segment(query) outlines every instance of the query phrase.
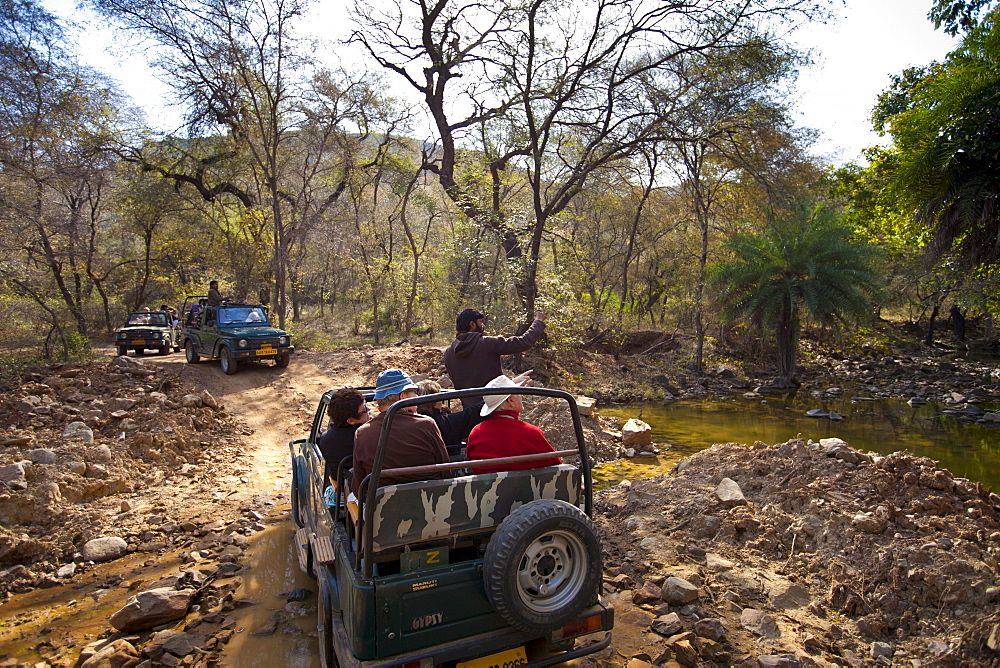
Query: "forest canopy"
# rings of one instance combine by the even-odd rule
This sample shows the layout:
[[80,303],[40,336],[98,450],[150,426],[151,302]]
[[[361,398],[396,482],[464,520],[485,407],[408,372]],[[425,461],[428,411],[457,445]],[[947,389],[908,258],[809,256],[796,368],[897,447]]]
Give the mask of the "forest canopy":
[[[930,18],[947,30],[969,30],[955,61],[901,74],[878,102],[875,119],[897,142],[866,166],[835,169],[810,152],[814,131],[794,125],[792,107],[795,75],[809,59],[784,38],[797,25],[829,18],[824,0],[695,0],[682,4],[643,0],[360,2],[353,7],[349,45],[365,62],[324,61],[301,30],[310,5],[304,0],[90,0],[89,7],[128,38],[138,40],[184,114],[184,127],[173,133],[155,132],[106,77],[78,64],[64,24],[33,1],[2,2],[0,127],[0,223],[4,228],[0,280],[11,350],[51,357],[77,356],[116,328],[125,313],[203,293],[212,278],[232,297],[262,303],[301,341],[326,346],[339,339],[381,342],[423,335],[447,339],[455,312],[471,305],[490,312],[495,329],[512,331],[538,308],[549,312],[554,343],[571,343],[596,332],[646,327],[684,333],[699,371],[707,346],[724,346],[732,329],[776,343],[766,322],[724,322],[724,290],[709,280],[710,266],[733,257],[732,239],[766,238],[772,221],[821,207],[856,243],[886,244],[892,252],[870,256],[874,268],[902,287],[866,309],[916,319],[963,293],[956,285],[928,300],[929,275],[939,282],[946,269],[916,270],[925,235],[901,233],[935,219],[939,248],[953,229],[959,251],[989,229],[990,184],[962,184],[979,190],[962,200],[945,199],[954,181],[904,181],[903,176],[937,161],[950,165],[949,178],[976,172],[985,153],[917,158],[910,150],[936,113],[966,112],[955,132],[978,138],[991,131],[997,105],[971,98],[937,112],[930,99],[944,92],[945,75],[971,77],[972,64],[992,59],[990,3],[935,3]],[[803,325],[836,329],[837,321],[805,315]],[[992,259],[957,253],[978,266]],[[988,314],[991,303],[961,304]]]

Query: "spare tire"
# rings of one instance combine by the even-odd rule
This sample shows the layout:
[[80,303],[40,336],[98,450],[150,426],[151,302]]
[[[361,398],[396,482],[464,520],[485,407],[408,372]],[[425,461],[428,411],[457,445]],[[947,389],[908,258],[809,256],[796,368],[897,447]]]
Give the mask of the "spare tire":
[[575,506],[561,500],[538,500],[520,507],[504,519],[491,538],[484,557],[484,584],[487,595],[497,613],[509,624],[523,631],[542,632],[556,629],[575,619],[582,610],[596,601],[601,575],[601,552],[594,525],[588,516]]

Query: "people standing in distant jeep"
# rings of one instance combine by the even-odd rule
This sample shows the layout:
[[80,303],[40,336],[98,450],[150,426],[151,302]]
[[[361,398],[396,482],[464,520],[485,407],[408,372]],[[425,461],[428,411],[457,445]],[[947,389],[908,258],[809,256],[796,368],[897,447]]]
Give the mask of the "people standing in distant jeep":
[[[502,374],[501,356],[523,352],[531,348],[538,340],[544,331],[545,313],[536,311],[534,320],[524,335],[511,337],[486,336],[484,332],[484,314],[474,309],[465,309],[458,316],[456,323],[456,337],[444,353],[444,362],[455,389],[482,388],[491,380]],[[484,401],[481,396],[462,397],[463,406],[467,407]]]
[[370,420],[371,414],[363,395],[355,389],[343,388],[333,394],[328,405],[327,412],[330,419],[330,426],[320,437],[317,444],[322,453],[324,461],[324,487],[328,485],[334,476],[341,461],[346,457],[353,455],[354,440],[357,429]]
[[217,280],[211,280],[207,298],[209,306],[217,306],[221,304],[223,300],[223,297],[218,289],[219,285]]

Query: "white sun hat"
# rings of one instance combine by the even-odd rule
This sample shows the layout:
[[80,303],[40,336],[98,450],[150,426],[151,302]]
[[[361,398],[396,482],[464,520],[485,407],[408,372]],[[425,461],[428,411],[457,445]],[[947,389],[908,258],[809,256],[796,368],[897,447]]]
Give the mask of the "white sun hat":
[[[505,375],[500,375],[489,382],[484,388],[520,387],[525,384],[529,379],[526,373],[512,380]],[[484,405],[480,412],[482,416],[487,416],[499,407],[510,395],[484,395]]]

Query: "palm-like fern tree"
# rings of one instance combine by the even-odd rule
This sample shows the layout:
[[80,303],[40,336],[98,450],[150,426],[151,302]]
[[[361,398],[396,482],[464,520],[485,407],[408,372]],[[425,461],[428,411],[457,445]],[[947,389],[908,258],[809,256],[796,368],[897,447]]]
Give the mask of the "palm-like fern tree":
[[852,230],[827,211],[798,214],[793,219],[772,224],[760,234],[740,234],[724,243],[733,259],[712,265],[710,273],[713,283],[720,288],[718,299],[728,320],[742,319],[759,325],[763,330],[773,328],[777,352],[778,377],[787,385],[793,381],[799,331],[803,315],[823,324],[835,324],[861,320],[871,314],[871,303],[879,295],[879,278],[874,269],[877,250],[874,246],[850,240]]

